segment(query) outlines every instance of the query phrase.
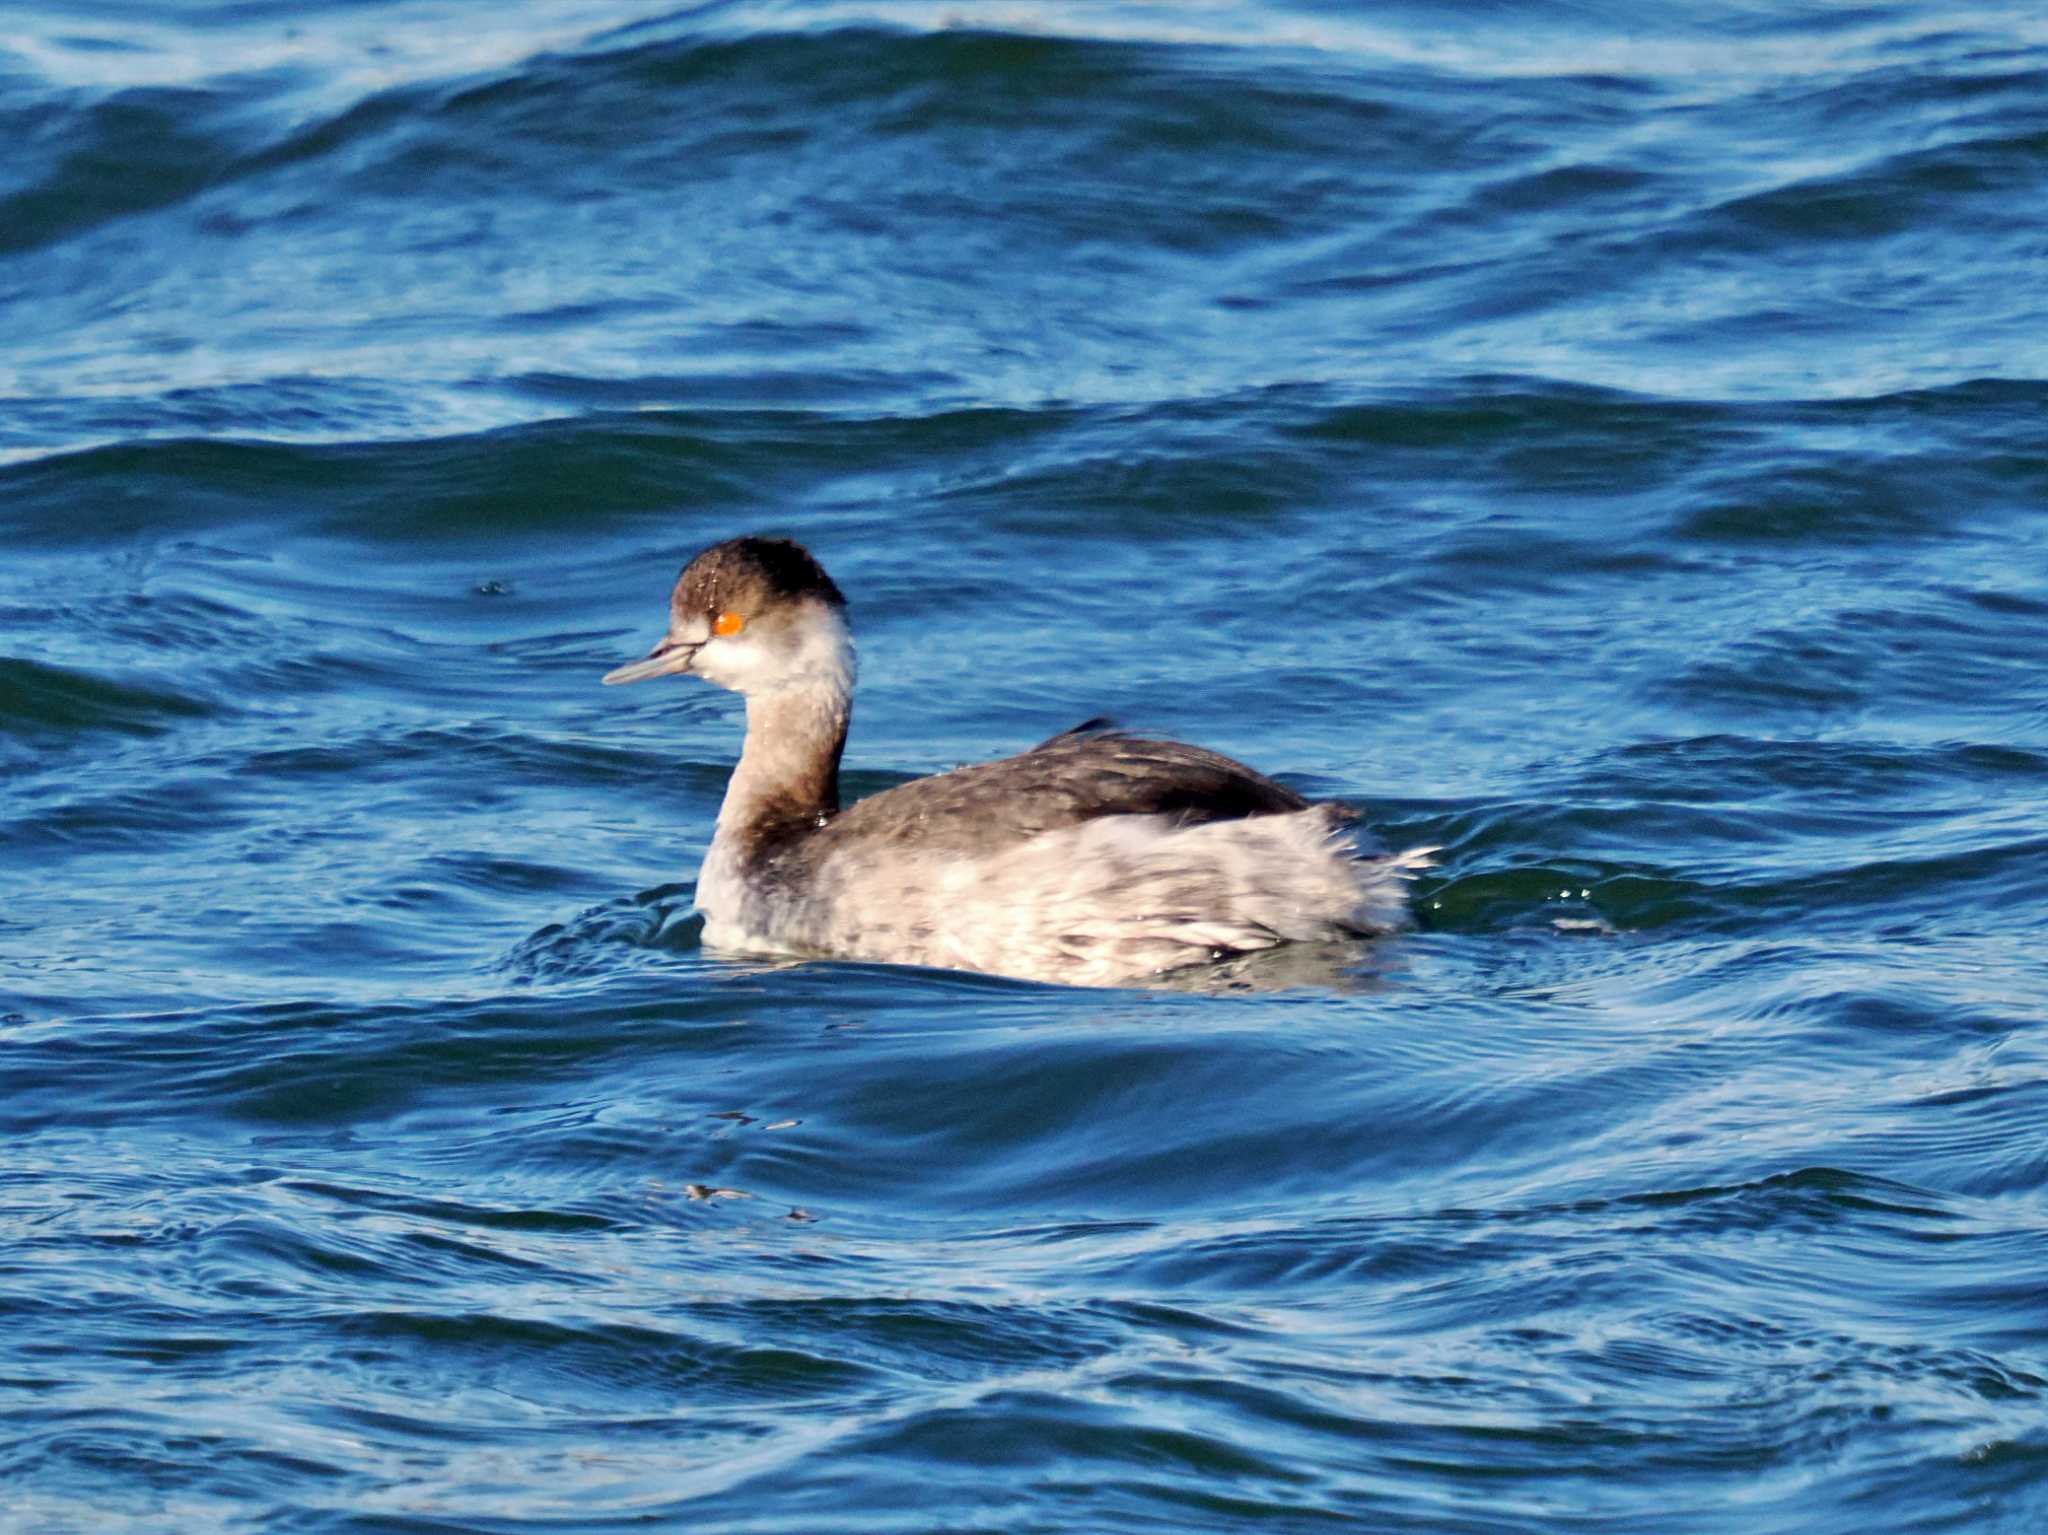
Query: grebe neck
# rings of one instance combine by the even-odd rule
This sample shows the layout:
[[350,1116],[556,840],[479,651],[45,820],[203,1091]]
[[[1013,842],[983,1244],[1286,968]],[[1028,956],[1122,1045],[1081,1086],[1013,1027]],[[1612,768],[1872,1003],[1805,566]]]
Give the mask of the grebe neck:
[[716,840],[750,844],[775,830],[803,823],[817,824],[840,810],[838,771],[850,720],[850,689],[821,680],[807,680],[804,684],[750,694],[747,699],[747,728],[740,759],[731,776],[716,826]]

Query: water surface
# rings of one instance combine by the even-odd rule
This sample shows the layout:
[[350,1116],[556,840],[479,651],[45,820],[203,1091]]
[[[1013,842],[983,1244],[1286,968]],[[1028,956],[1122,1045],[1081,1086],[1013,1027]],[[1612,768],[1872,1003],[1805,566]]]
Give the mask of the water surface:
[[[2048,448],[2048,26],[2032,8],[1725,0],[1660,19],[1620,5],[887,4],[39,3],[0,49],[0,1134],[0,1525],[16,1530],[852,1530],[2035,1531],[2048,1516],[2048,1031]],[[1083,991],[864,964],[751,965],[702,950],[689,898],[740,727],[734,699],[699,686],[597,687],[658,633],[668,584],[690,551],[744,530],[801,537],[848,591],[863,653],[850,792],[1018,749],[1094,714],[1185,736],[1355,807],[1388,845],[1440,844],[1411,935],[1377,946],[1341,987],[1311,964],[1220,991]]]

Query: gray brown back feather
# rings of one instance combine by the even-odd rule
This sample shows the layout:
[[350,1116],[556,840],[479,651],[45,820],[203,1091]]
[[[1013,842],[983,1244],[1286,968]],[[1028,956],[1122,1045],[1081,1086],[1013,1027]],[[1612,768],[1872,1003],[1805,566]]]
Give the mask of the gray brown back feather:
[[1199,747],[1108,732],[1069,731],[1019,755],[919,780],[864,799],[835,816],[814,839],[821,853],[840,838],[929,852],[993,851],[1060,828],[1111,815],[1162,815],[1185,825],[1304,810],[1307,800],[1234,760]]

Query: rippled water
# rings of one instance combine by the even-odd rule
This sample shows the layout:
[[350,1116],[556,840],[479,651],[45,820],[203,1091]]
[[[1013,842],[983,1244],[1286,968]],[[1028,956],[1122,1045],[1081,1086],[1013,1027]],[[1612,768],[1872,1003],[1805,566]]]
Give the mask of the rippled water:
[[[2036,6],[1723,0],[1659,16],[1625,5],[951,4],[39,3],[0,44],[0,1416],[0,1525],[11,1530],[1899,1530],[2036,1531],[2048,1518],[2048,118],[2048,23]],[[1327,956],[1278,956],[1217,991],[1085,991],[862,964],[746,965],[699,948],[690,885],[738,739],[734,700],[689,684],[602,691],[598,675],[650,643],[676,566],[697,546],[750,529],[802,537],[849,591],[864,658],[849,790],[1008,752],[1097,713],[1204,742],[1359,809],[1386,843],[1443,845],[1406,935],[1333,984]]]

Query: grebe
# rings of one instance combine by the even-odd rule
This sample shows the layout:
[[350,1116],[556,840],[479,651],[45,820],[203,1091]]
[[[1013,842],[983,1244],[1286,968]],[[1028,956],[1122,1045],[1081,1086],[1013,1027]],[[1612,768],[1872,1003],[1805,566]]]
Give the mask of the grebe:
[[855,661],[840,590],[806,550],[790,541],[743,537],[710,547],[690,561],[673,588],[667,633],[645,658],[610,671],[606,685],[686,672],[745,695],[746,734],[695,890],[706,945],[721,949],[922,964],[1079,985],[1116,985],[1284,943],[1387,933],[1405,921],[1405,881],[1431,850],[1369,858],[1353,847],[1347,808],[1314,802],[1228,758],[1200,748],[1082,725],[1017,756],[916,780],[841,808],[837,776],[850,716]]

